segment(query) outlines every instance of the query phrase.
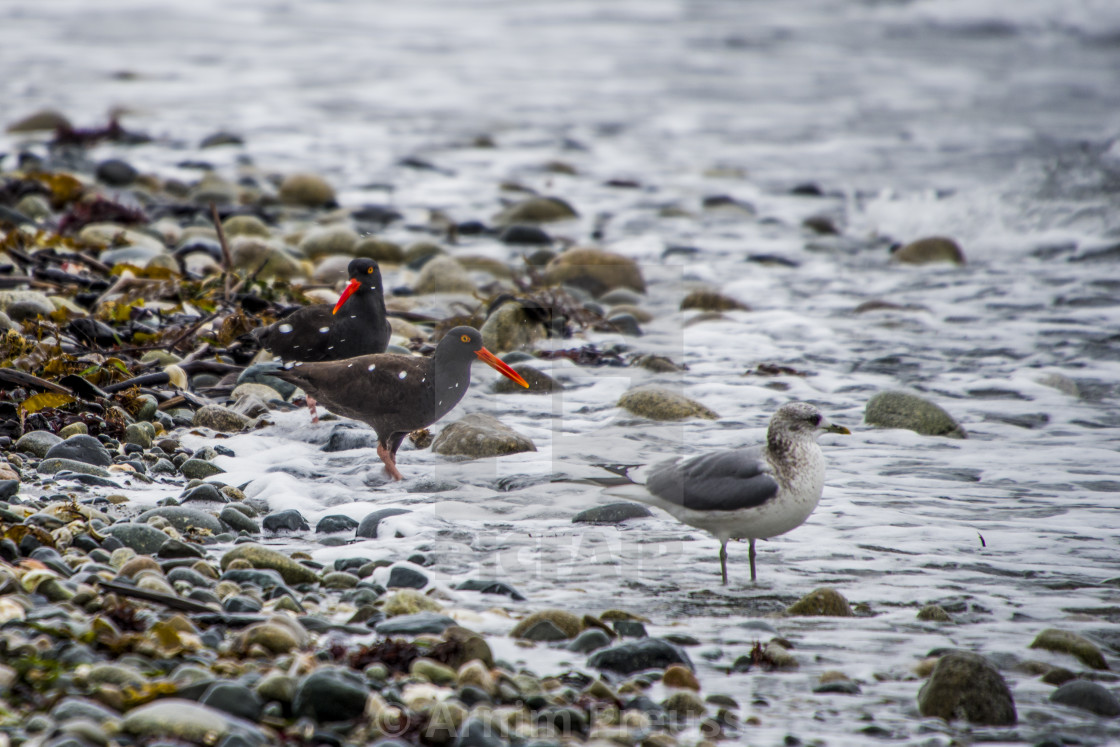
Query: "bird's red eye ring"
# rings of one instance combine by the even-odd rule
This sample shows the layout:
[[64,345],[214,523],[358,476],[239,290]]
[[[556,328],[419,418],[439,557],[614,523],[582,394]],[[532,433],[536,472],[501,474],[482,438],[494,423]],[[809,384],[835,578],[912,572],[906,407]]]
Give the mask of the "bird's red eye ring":
[[372,274],[375,268],[371,267],[367,269],[367,274]]
[[470,335],[465,334],[461,336],[461,341],[465,343],[467,343],[471,341]]

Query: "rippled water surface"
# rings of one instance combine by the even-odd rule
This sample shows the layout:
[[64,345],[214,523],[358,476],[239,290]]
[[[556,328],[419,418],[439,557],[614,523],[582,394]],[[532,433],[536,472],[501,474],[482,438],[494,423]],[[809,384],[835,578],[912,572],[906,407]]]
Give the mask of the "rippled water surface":
[[[491,394],[492,370],[481,368],[457,413],[489,412],[535,440],[537,452],[459,465],[425,451],[401,451],[404,485],[385,484],[372,450],[325,455],[319,449],[336,423],[309,424],[305,413],[278,414],[275,427],[230,439],[225,478],[276,509],[297,508],[312,522],[331,512],[361,518],[374,507],[405,506],[413,512],[386,521],[401,536],[340,547],[310,546],[316,560],[429,553],[440,585],[483,574],[511,581],[530,601],[506,608],[631,609],[652,618],[651,633],[686,632],[703,641],[692,653],[706,692],[726,692],[761,719],[750,740],[775,745],[787,734],[838,744],[867,744],[869,722],[902,742],[947,744],[950,727],[916,716],[914,664],[933,648],[966,647],[998,660],[1015,696],[1021,723],[983,737],[1017,745],[1063,734],[1092,744],[1120,739],[1120,726],[1048,703],[1050,690],[1019,663],[1046,656],[1027,647],[1040,630],[1054,626],[1095,637],[1115,662],[1120,579],[1120,416],[1116,383],[1120,374],[1120,5],[1104,1],[872,2],[420,2],[55,2],[0,7],[0,94],[12,114],[54,105],[85,126],[101,124],[110,106],[127,107],[126,124],[158,139],[121,153],[146,169],[196,178],[176,164],[203,157],[232,177],[245,154],[264,170],[320,172],[340,186],[343,204],[392,203],[415,225],[436,207],[458,220],[487,219],[500,208],[499,181],[513,180],[573,202],[583,217],[557,232],[636,258],[649,281],[647,308],[656,316],[639,339],[589,335],[600,347],[618,342],[688,363],[683,375],[545,364],[568,388],[554,397]],[[716,541],[661,514],[610,528],[572,525],[574,512],[613,498],[578,481],[602,462],[644,463],[664,456],[757,441],[772,410],[794,398],[813,401],[854,434],[822,438],[830,469],[822,503],[804,527],[759,545],[759,586],[749,585],[745,545],[730,546],[731,586],[720,588]],[[824,584],[865,609],[857,619],[767,619],[795,647],[797,672],[723,674],[764,632],[746,625]],[[940,403],[967,428],[967,441],[863,427],[863,408],[872,393],[906,387]],[[645,380],[668,384],[716,410],[721,420],[654,426],[613,406],[628,386]],[[954,236],[969,258],[964,266],[890,266],[887,246],[931,234]],[[753,308],[692,326],[678,303],[697,284],[715,285]],[[448,591],[474,627],[500,633],[511,626],[492,597]],[[825,670],[840,670],[861,683],[861,696],[813,695],[810,688]],[[506,654],[543,673],[566,666],[562,654],[510,647]],[[222,127],[245,136],[244,149],[198,151],[198,140]],[[936,601],[954,614],[951,626],[916,622],[917,607]],[[461,250],[513,261],[515,253],[491,240],[471,239]],[[712,194],[753,204],[757,215],[700,208]],[[815,237],[800,222],[822,214],[836,222],[842,237]],[[770,378],[743,374],[765,362],[789,366],[806,375]],[[423,236],[399,223],[386,236],[407,243]],[[819,184],[822,197],[792,196],[792,186]],[[870,299],[906,307],[856,313]],[[404,157],[423,158],[437,170],[402,167]],[[469,147],[479,134],[490,134],[496,149]],[[572,165],[575,175],[545,170],[551,160]],[[309,537],[274,540],[291,548],[315,542]],[[636,189],[605,186],[607,179],[633,179]],[[390,288],[412,279],[403,271],[386,278]],[[683,217],[661,217],[666,205],[687,211]],[[748,259],[776,255],[784,264]]]

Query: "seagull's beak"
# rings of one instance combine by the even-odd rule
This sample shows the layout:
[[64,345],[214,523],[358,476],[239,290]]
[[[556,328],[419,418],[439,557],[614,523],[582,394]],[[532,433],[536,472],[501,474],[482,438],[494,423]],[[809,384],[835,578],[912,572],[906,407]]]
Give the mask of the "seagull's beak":
[[360,287],[360,282],[357,278],[352,278],[342,293],[338,301],[332,310],[332,314],[336,314],[338,311],[352,294]]
[[484,347],[475,352],[477,357],[503,375],[513,380],[527,389],[530,385],[512,368],[485,348]]
[[845,435],[851,435],[851,431],[845,427],[840,425],[829,423],[825,423],[822,427],[823,432]]

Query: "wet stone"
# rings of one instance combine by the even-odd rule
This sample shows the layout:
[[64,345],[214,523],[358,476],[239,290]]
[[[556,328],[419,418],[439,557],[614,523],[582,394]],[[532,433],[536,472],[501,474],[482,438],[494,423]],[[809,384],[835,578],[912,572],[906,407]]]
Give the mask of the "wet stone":
[[296,509],[290,509],[273,513],[265,516],[262,523],[265,530],[276,533],[283,531],[305,531],[311,529],[310,528],[303,516]]
[[557,641],[568,640],[570,637],[554,623],[549,620],[538,620],[522,632],[518,637],[524,640],[537,641]]
[[643,518],[652,516],[652,512],[643,505],[631,502],[620,502],[595,507],[581,511],[572,518],[572,523],[618,524],[633,518]]
[[215,502],[220,503],[227,503],[228,499],[222,494],[218,486],[209,483],[205,483],[188,489],[183,492],[179,498],[179,503],[185,503],[193,501]]
[[473,591],[477,591],[484,594],[496,594],[510,597],[513,601],[525,601],[526,598],[518,591],[508,583],[500,581],[490,581],[478,579],[469,579],[457,585],[456,590]]
[[698,418],[714,420],[718,419],[718,415],[700,403],[673,391],[658,386],[644,385],[629,390],[618,400],[618,406],[638,416],[659,421],[674,421],[692,418]]
[[581,633],[565,647],[569,650],[581,653],[588,653],[605,647],[611,645],[611,638],[606,632],[598,628],[589,628]]
[[360,523],[348,516],[336,514],[323,517],[317,524],[315,528],[315,533],[333,533],[354,531]]
[[397,616],[376,625],[374,630],[383,635],[408,635],[437,634],[456,624],[452,618],[433,612],[421,612],[413,614]]
[[365,709],[370,690],[363,678],[357,672],[331,667],[324,667],[303,678],[297,686],[293,702],[293,710],[297,716],[308,716],[322,722],[349,720],[361,716]]
[[159,558],[164,559],[195,558],[203,558],[205,554],[201,547],[172,538],[164,542],[159,549],[157,554]]
[[62,443],[63,439],[48,431],[30,431],[19,438],[14,445],[14,451],[28,453],[40,458],[45,458],[48,451],[56,445]]
[[233,530],[239,532],[243,531],[252,534],[260,534],[260,528],[256,521],[237,508],[230,506],[224,507],[219,515],[219,520],[228,526]]
[[359,525],[356,531],[357,538],[377,538],[379,525],[385,519],[391,517],[410,513],[409,509],[397,508],[385,508],[370,513],[365,516]]
[[900,391],[889,391],[876,394],[867,402],[864,417],[866,423],[880,427],[909,429],[923,435],[942,436],[953,438],[967,438],[965,431],[947,412],[937,405],[916,395]]
[[240,432],[248,427],[250,423],[250,419],[231,409],[220,405],[206,405],[195,412],[192,424],[197,427],[205,427],[216,431],[230,433]]
[[210,685],[199,700],[199,704],[211,706],[235,716],[255,722],[259,720],[264,703],[261,698],[256,692],[242,684],[233,682],[216,682]]
[[234,559],[245,559],[255,568],[261,568],[275,570],[283,577],[286,583],[294,584],[305,583],[316,583],[319,579],[315,572],[283,554],[256,544],[248,543],[238,545],[224,554],[220,562],[224,571]]
[[420,589],[427,585],[429,581],[428,577],[423,573],[413,568],[406,566],[397,565],[391,568],[389,578],[387,584],[387,588],[395,588],[400,587]]
[[167,506],[148,510],[141,514],[137,520],[141,522],[148,522],[155,517],[163,518],[179,531],[184,533],[193,531],[202,530],[215,535],[221,533],[223,528],[218,519],[208,512],[184,506]]
[[230,735],[235,735],[247,740],[251,746],[264,745],[269,741],[263,732],[253,724],[211,707],[180,698],[167,698],[134,708],[125,715],[121,728],[124,733],[147,740],[163,737],[177,739],[196,744],[210,744]]
[[613,623],[613,627],[616,633],[619,637],[642,638],[649,636],[646,630],[642,623],[634,620],[618,620]]
[[1107,670],[1108,666],[1101,651],[1094,643],[1083,637],[1071,632],[1053,628],[1042,630],[1030,645],[1031,649],[1041,649],[1059,653],[1069,654],[1075,657],[1085,665],[1097,670]]
[[529,438],[510,428],[491,416],[478,413],[472,413],[445,427],[436,438],[432,445],[432,450],[439,454],[449,456],[464,456],[470,458],[484,458],[537,450]]
[[1051,702],[1091,712],[1099,716],[1110,718],[1120,717],[1120,701],[1115,694],[1101,684],[1085,680],[1072,680],[1058,687],[1050,696]]
[[849,617],[853,616],[849,603],[841,594],[833,589],[825,587],[811,592],[785,610],[785,614],[792,616],[818,616]]
[[[576,637],[580,632],[583,626],[579,617],[565,610],[553,609],[539,611],[530,615],[518,622],[509,635],[514,638],[522,638],[540,622],[547,622],[551,624],[563,634],[563,639],[570,639]],[[537,635],[542,635],[548,632],[548,628],[542,628]]]
[[224,571],[221,576],[221,580],[228,581],[238,584],[250,584],[262,589],[269,589],[284,585],[284,580],[278,571],[267,569],[251,569],[239,568]]
[[222,606],[224,611],[235,614],[242,613],[254,613],[262,611],[263,606],[261,602],[250,597],[242,595],[232,595],[223,599]]
[[320,450],[331,453],[356,449],[376,449],[378,441],[376,434],[368,429],[343,426],[339,425],[334,428],[330,434],[328,441]]
[[208,588],[213,586],[213,582],[194,569],[185,567],[176,567],[167,572],[167,580],[171,583],[185,583],[197,588]]
[[189,479],[198,479],[203,480],[209,477],[223,473],[225,470],[207,461],[200,459],[192,458],[186,460],[179,468],[182,475]]
[[105,446],[96,438],[88,435],[80,434],[71,437],[50,447],[45,454],[44,459],[65,459],[102,467],[106,467],[112,464],[112,458]]
[[996,668],[984,657],[970,652],[954,651],[944,655],[938,660],[929,679],[918,693],[919,710],[923,716],[941,718],[947,721],[963,719],[973,724],[1001,726],[1016,724],[1017,716],[1013,699],[1005,681]]
[[625,643],[595,653],[588,659],[588,666],[597,669],[609,671],[624,675],[648,669],[664,669],[674,664],[680,664],[692,670],[693,666],[687,654],[680,648],[662,639],[656,638],[645,638]]
[[139,554],[150,555],[155,555],[166,541],[171,538],[163,531],[144,523],[121,522],[106,528],[104,532],[110,535]]

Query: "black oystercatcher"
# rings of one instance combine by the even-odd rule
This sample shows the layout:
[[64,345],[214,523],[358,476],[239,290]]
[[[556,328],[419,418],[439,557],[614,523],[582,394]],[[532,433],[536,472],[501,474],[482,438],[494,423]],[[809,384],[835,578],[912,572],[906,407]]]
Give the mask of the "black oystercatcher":
[[271,325],[253,330],[252,334],[264,348],[283,360],[310,362],[339,360],[356,356],[384,352],[392,333],[387,317],[378,262],[359,257],[348,264],[349,282],[335,305],[317,304],[301,308]]
[[806,403],[795,402],[783,405],[773,414],[768,428],[766,444],[749,448],[721,450],[689,458],[677,458],[634,471],[634,490],[610,491],[662,508],[682,522],[709,532],[721,542],[720,559],[723,585],[727,585],[726,546],[729,539],[749,539],[749,557],[752,582],[756,581],[755,541],[784,534],[801,525],[816,508],[823,490],[825,459],[815,437],[824,432],[850,434],[846,427],[831,424],[816,407]]
[[470,384],[470,366],[476,359],[480,359],[504,375],[527,388],[529,384],[510,367],[483,347],[480,333],[472,327],[462,326],[451,329],[440,341],[431,357],[390,354],[366,355],[339,361],[289,364],[275,375],[298,386],[337,414],[363,421],[374,429],[378,437],[377,452],[390,476],[397,481],[403,479],[395,463],[395,455],[405,437],[411,432],[432,425],[455,407],[465,394]]

